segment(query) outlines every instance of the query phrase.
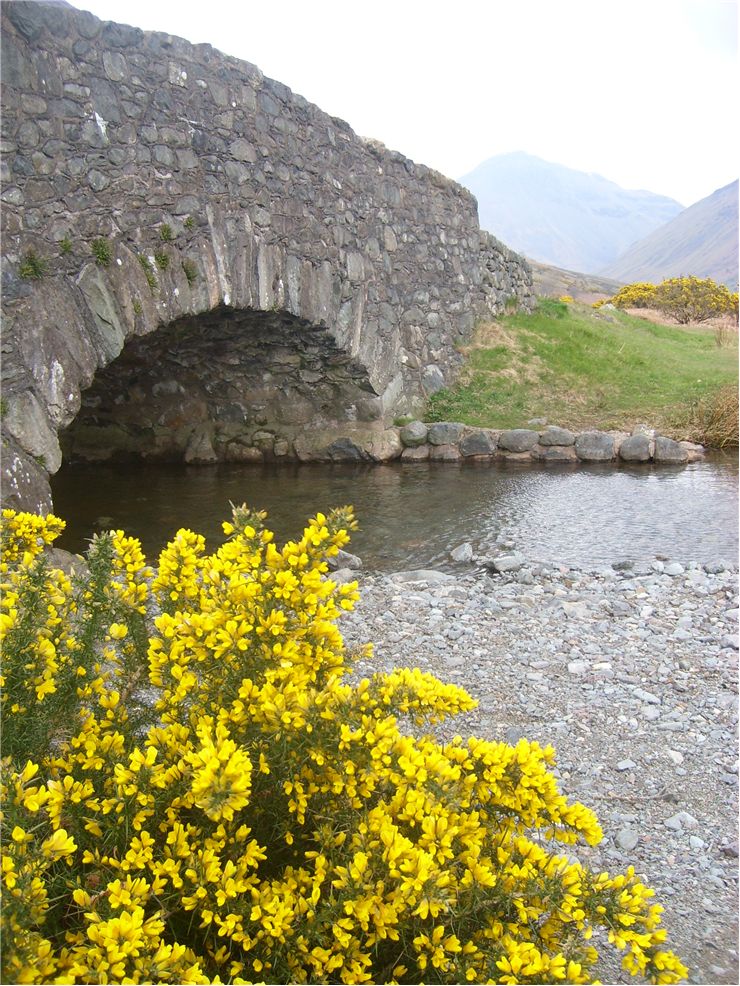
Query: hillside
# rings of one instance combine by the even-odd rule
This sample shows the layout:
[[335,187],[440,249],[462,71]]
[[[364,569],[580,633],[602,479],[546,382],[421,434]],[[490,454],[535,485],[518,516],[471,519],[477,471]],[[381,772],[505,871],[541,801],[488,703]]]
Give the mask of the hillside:
[[522,152],[494,156],[460,179],[478,198],[480,225],[516,250],[535,260],[561,268],[588,273],[599,273],[636,241],[666,223],[682,210],[682,206],[673,199],[646,191],[629,191],[598,175],[586,173],[548,162]]
[[535,294],[539,297],[556,298],[570,296],[577,301],[588,303],[613,296],[622,286],[621,282],[596,275],[567,270],[539,263],[530,259]]
[[736,180],[681,212],[671,220],[628,248],[617,260],[600,271],[605,276],[625,282],[642,281],[659,282],[668,277],[688,275],[711,278],[726,285],[733,290],[737,290],[738,280],[738,181]]

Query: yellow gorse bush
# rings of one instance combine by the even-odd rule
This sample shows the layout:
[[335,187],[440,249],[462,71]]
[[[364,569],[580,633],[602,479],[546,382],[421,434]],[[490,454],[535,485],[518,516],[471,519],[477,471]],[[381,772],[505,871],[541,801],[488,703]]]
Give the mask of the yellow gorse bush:
[[438,743],[425,727],[475,705],[466,692],[413,668],[354,680],[336,619],[358,599],[356,584],[338,586],[326,577],[327,559],[346,543],[354,521],[348,508],[312,518],[300,539],[276,548],[262,516],[241,507],[224,527],[228,540],[210,555],[201,536],[180,530],[150,569],[137,541],[116,530],[93,540],[83,574],[70,577],[49,567],[43,549],[64,527],[58,519],[3,511],[2,610],[4,686],[2,982],[27,983],[391,982],[592,983],[598,954],[590,941],[593,928],[602,926],[631,973],[658,983],[677,982],[687,971],[665,946],[659,907],[632,869],[616,877],[592,872],[555,851],[556,844],[597,843],[603,835],[592,811],[561,796],[552,772],[553,750],[522,740],[515,746],[475,738]]
[[710,278],[703,279],[692,276],[681,276],[663,280],[658,286],[648,282],[637,282],[623,286],[610,300],[617,308],[655,308],[681,324],[700,323],[716,317],[729,316],[737,321],[738,307],[738,294],[732,292],[723,284],[718,284]]

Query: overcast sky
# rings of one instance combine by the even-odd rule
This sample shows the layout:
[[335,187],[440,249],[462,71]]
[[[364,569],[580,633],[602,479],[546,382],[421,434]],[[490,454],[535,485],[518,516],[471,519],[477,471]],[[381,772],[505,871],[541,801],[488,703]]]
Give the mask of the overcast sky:
[[598,173],[627,188],[640,188],[668,195],[687,206],[738,177],[737,3],[733,0],[456,0],[444,4],[428,0],[272,0],[197,0],[76,0],[74,4],[101,17],[202,42],[251,62],[331,114],[345,119],[358,134],[375,139],[456,179],[496,153],[521,150],[570,167]]

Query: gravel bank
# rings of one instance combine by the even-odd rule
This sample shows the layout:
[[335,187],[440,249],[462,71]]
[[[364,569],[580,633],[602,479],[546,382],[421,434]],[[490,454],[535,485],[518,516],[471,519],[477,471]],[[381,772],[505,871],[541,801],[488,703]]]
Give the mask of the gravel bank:
[[[399,666],[416,666],[463,686],[480,701],[477,710],[450,722],[448,731],[514,742],[523,735],[556,748],[562,791],[596,810],[606,835],[596,849],[577,847],[577,858],[595,868],[617,870],[633,863],[664,904],[670,945],[690,968],[689,983],[738,984],[738,915],[737,566],[619,563],[616,567],[585,571],[519,561],[507,573],[490,573],[480,568],[459,576],[436,573],[359,574],[361,599],[356,610],[341,621],[349,645],[375,642],[374,660],[357,666],[362,675]],[[603,982],[634,982],[615,965],[602,970]]]

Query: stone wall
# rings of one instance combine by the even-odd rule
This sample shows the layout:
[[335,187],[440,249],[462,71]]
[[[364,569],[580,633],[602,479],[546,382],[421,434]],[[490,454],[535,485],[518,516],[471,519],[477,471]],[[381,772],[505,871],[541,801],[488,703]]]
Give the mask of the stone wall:
[[[523,260],[478,228],[476,201],[463,187],[353,131],[247,63],[171,36],[104,22],[64,4],[13,2],[2,8],[4,286],[3,395],[5,501],[44,510],[50,504],[47,479],[62,461],[57,435],[72,423],[98,371],[110,367],[86,401],[84,419],[69,440],[70,445],[166,454],[223,457],[254,445],[255,432],[269,430],[275,442],[292,442],[301,429],[351,422],[382,431],[396,414],[420,408],[425,396],[450,381],[459,364],[458,345],[467,338],[477,317],[495,314],[507,303],[531,304],[531,271]],[[116,373],[116,360],[134,339],[137,345]],[[152,396],[169,397],[166,407],[151,407]]]

